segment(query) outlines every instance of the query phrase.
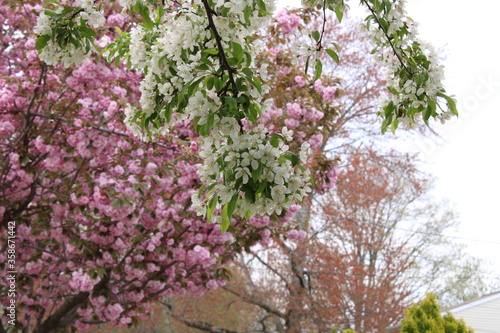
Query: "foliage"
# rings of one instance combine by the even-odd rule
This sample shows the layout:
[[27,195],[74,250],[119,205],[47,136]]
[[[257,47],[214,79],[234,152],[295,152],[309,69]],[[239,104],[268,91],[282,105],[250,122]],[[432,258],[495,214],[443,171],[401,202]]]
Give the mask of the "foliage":
[[414,305],[405,312],[405,318],[403,319],[401,331],[403,333],[414,333],[425,332],[438,333],[442,332],[451,333],[471,333],[475,331],[468,327],[462,319],[455,319],[451,313],[442,316],[435,296],[429,293],[424,300],[419,303]]
[[[332,187],[336,179],[335,160],[328,159],[322,150],[332,130],[314,122],[330,118],[306,105],[285,104],[290,120],[303,116],[312,129],[294,134],[287,126],[268,127],[261,115],[273,113],[273,102],[264,98],[271,88],[265,84],[266,65],[257,59],[258,43],[252,35],[266,25],[273,8],[267,1],[228,1],[197,0],[192,2],[125,0],[114,2],[83,0],[46,2],[43,8],[37,1],[8,1],[1,4],[0,103],[0,192],[1,232],[14,222],[17,249],[15,262],[8,262],[4,250],[0,256],[2,279],[11,263],[16,269],[17,327],[38,332],[78,329],[105,322],[120,326],[132,326],[147,315],[159,297],[201,293],[223,286],[229,273],[224,267],[240,252],[257,242],[268,243],[271,233],[283,233],[302,199],[312,191],[311,180],[320,192]],[[322,49],[324,28],[311,34],[316,46],[303,55],[314,60],[314,74],[303,77],[315,85],[323,72],[323,61],[316,51]],[[401,103],[392,117],[416,119],[423,110]],[[415,84],[434,87],[445,94],[435,76],[424,76]],[[317,98],[331,104],[326,96],[334,82],[316,86]],[[329,1],[325,3],[341,19],[344,2]],[[420,102],[438,105],[438,95],[425,92]],[[374,13],[378,18],[403,9],[399,4]],[[407,59],[422,62],[428,57],[417,49]],[[332,47],[325,52],[337,62],[337,52]],[[5,250],[10,244],[3,238],[0,247]],[[414,77],[403,77],[401,84],[412,81]],[[315,133],[315,127],[325,131],[325,136]],[[443,117],[443,113],[433,111],[430,116]]]
[[[292,131],[285,127],[279,133],[272,133],[262,126],[257,126],[257,119],[270,106],[263,96],[270,88],[262,83],[261,77],[266,74],[254,62],[257,48],[252,35],[266,24],[273,10],[273,2],[261,0],[253,1],[236,0],[232,2],[201,0],[195,2],[123,0],[119,4],[138,23],[127,32],[119,31],[118,37],[103,51],[118,64],[123,57],[127,63],[143,72],[140,107],[127,107],[127,120],[138,135],[144,130],[148,137],[163,133],[178,122],[189,120],[194,123],[196,132],[203,137],[203,167],[199,170],[205,185],[193,198],[193,206],[210,221],[213,215],[224,231],[229,228],[232,215],[249,216],[253,214],[278,214],[298,202],[312,190],[308,185],[309,173],[301,164],[305,162],[309,145],[301,145],[300,152],[289,152],[286,142],[291,140]],[[442,72],[431,50],[417,40],[413,22],[406,17],[402,1],[385,1],[373,0],[360,2],[372,12],[366,19],[366,27],[383,62],[388,65],[391,78],[389,90],[394,96],[383,108],[383,132],[389,127],[394,131],[402,119],[410,126],[421,116],[427,124],[430,117],[446,119],[449,114],[458,114],[453,99],[446,95],[441,83]],[[52,63],[60,59],[67,65],[72,62],[79,63],[90,54],[88,44],[92,34],[88,26],[99,28],[105,21],[100,11],[102,4],[88,0],[78,0],[71,6],[54,0],[47,3],[47,8],[41,13],[35,30],[38,35],[37,48],[43,60]],[[322,29],[312,31],[310,35],[316,46],[303,48],[299,53],[307,57],[305,70],[307,74],[311,57],[315,58],[313,82],[320,78],[324,64],[316,52],[324,50],[324,24]],[[322,1],[311,0],[304,2],[306,6],[323,8],[323,21],[327,20],[326,11],[332,10],[340,22],[346,9],[344,1]],[[332,48],[325,48],[325,52],[336,61],[340,61],[337,52]],[[448,111],[441,107],[441,98],[447,105]],[[243,120],[249,121],[245,127]]]
[[[16,262],[7,261],[7,251],[2,251],[0,263],[2,278],[7,274],[7,263],[17,268],[16,293],[18,327],[37,332],[45,332],[72,327],[79,329],[106,322],[121,326],[132,326],[149,316],[150,310],[161,296],[198,295],[221,286],[229,276],[225,267],[239,252],[258,242],[267,242],[272,232],[283,233],[294,213],[287,213],[280,216],[254,216],[248,221],[234,218],[228,232],[223,233],[217,224],[209,223],[192,209],[191,192],[200,190],[199,155],[201,149],[195,129],[189,121],[180,122],[153,142],[143,142],[124,125],[126,104],[139,104],[142,74],[121,64],[109,64],[101,57],[85,60],[78,66],[46,65],[37,58],[35,35],[30,31],[41,8],[36,2],[10,2],[0,7],[0,14],[6,23],[2,26],[0,64],[0,144],[2,155],[0,162],[0,212],[2,232],[6,232],[8,222],[15,223]],[[321,154],[307,156],[318,188],[333,187],[334,179],[327,181],[333,162]],[[117,9],[102,6],[107,26],[119,26],[121,31],[127,31],[132,24],[129,18],[116,13]],[[324,139],[317,136],[313,120],[303,125],[310,126],[301,140],[323,146]],[[101,45],[121,34],[113,29],[101,30],[95,43]],[[3,305],[9,300],[3,283],[0,287]],[[0,248],[5,249],[9,244],[2,238]]]

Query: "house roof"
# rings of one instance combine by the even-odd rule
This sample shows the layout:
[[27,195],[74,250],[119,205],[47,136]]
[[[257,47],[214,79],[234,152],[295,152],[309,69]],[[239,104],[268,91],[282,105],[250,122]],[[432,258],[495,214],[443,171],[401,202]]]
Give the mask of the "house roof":
[[[457,314],[461,312],[469,309],[495,300],[500,299],[500,291],[491,293],[465,302],[452,307],[447,308],[441,311],[442,316],[448,313]],[[387,328],[387,332],[399,332],[399,329],[401,329],[401,322],[393,326]]]
[[500,299],[500,291],[482,296],[460,304],[446,309],[441,312],[442,315],[447,313],[450,312],[453,314],[460,312],[479,305],[498,299]]

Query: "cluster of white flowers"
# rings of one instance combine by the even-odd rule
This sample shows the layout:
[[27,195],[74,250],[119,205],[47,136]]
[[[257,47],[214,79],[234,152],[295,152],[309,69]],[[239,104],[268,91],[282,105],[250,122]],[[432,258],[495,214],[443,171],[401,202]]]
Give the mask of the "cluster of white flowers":
[[79,17],[80,17],[86,21],[88,25],[92,26],[94,28],[98,28],[104,25],[106,21],[102,13],[98,10],[94,8],[94,0],[77,0],[75,4],[76,6],[80,7],[83,11],[79,13]]
[[[388,70],[388,80],[387,85],[394,88],[398,93],[392,94],[390,98],[382,100],[383,106],[393,102],[395,106],[404,105],[417,109],[426,108],[429,102],[437,104],[438,94],[442,92],[444,73],[444,67],[439,64],[436,53],[431,45],[418,40],[417,25],[406,14],[404,0],[391,2],[391,10],[383,12],[383,18],[387,25],[385,31],[377,25],[375,20],[364,26],[370,39],[374,41],[379,49],[376,59]],[[405,56],[421,58],[425,55],[425,60],[417,67],[409,68],[409,63],[405,63]],[[413,116],[407,116],[400,119],[407,127],[411,127],[421,116],[420,112]],[[451,117],[451,112],[447,111],[436,114],[438,118],[442,120]],[[397,75],[402,71],[412,72],[408,75]],[[387,36],[391,38],[390,43]]]
[[[39,57],[43,61],[50,65],[54,65],[61,61],[66,68],[73,64],[78,65],[82,63],[90,55],[90,51],[83,42],[78,46],[70,42],[66,41],[66,45],[54,40],[53,35],[54,29],[57,29],[58,22],[42,11],[39,16],[36,25],[34,29],[34,33],[40,36],[47,36],[48,40]],[[57,7],[53,12],[59,14],[66,14],[72,20],[78,22],[82,19],[89,25],[97,29],[105,23],[105,19],[102,13],[93,7],[94,3],[92,0],[76,0],[75,16],[72,12],[63,13],[63,7]],[[76,41],[80,36],[68,36],[68,38]]]
[[[72,64],[79,64],[88,56],[84,49],[77,48],[72,44],[62,47],[56,42],[50,39],[39,55],[39,58],[49,65],[55,65],[61,60],[66,68],[67,67]],[[42,12],[38,17],[37,24],[34,29],[34,33],[40,36],[44,35],[52,37],[53,27],[55,23],[51,17]]]
[[[130,34],[130,58],[132,65],[146,73],[140,87],[142,93],[140,107],[136,110],[137,116],[129,119],[141,119],[149,116],[158,111],[158,104],[167,105],[184,89],[193,85],[197,85],[194,90],[200,89],[204,91],[203,96],[199,91],[187,105],[180,108],[174,108],[168,111],[169,115],[159,113],[160,126],[148,128],[153,134],[164,132],[173,121],[177,122],[187,119],[192,120],[201,116],[199,124],[203,124],[210,113],[215,113],[220,106],[216,91],[212,88],[207,88],[203,79],[214,75],[215,70],[221,66],[219,57],[208,57],[203,54],[204,50],[218,50],[216,42],[212,36],[208,24],[206,15],[200,15],[201,1],[197,0],[193,4],[183,3],[182,16],[177,12],[166,12],[162,19],[163,24],[155,26],[152,30],[147,30],[141,26],[133,27]],[[243,46],[249,44],[245,38],[264,25],[268,18],[260,17],[257,10],[253,11],[250,18],[251,25],[246,26],[239,23],[244,20],[242,9],[253,4],[252,0],[235,0],[231,1],[219,1],[214,5],[214,10],[218,10],[222,7],[228,8],[229,12],[223,16],[215,15],[213,19],[222,44],[225,50],[231,50],[231,43],[237,43]],[[256,103],[262,103],[261,96],[267,92],[268,87],[264,87],[260,93],[253,86],[250,92]],[[246,48],[254,55],[258,52],[258,48],[253,45]],[[274,3],[266,3],[268,10],[272,10]],[[233,75],[241,78],[244,73],[238,72]]]
[[[259,50],[259,45],[252,42],[250,37],[268,21],[274,9],[274,0],[217,0],[207,14],[207,3],[198,0],[164,3],[163,10],[158,10],[145,1],[120,0],[123,11],[138,11],[143,17],[144,23],[133,27],[126,38],[129,42],[129,59],[132,66],[145,73],[139,87],[141,92],[140,107],[128,106],[125,111],[126,121],[134,134],[143,139],[166,133],[172,125],[187,120],[191,120],[202,137],[203,150],[200,155],[205,160],[199,171],[206,190],[193,196],[194,208],[202,215],[209,215],[207,206],[211,207],[210,217],[216,209],[226,207],[226,224],[233,212],[244,216],[251,212],[261,215],[278,213],[301,201],[310,191],[310,172],[299,164],[305,163],[309,149],[309,143],[304,143],[298,155],[288,151],[287,141],[292,140],[292,132],[285,127],[281,133],[270,134],[262,125],[255,127],[257,118],[271,106],[263,97],[270,89],[253,74],[254,60]],[[102,15],[93,8],[93,0],[77,0],[77,9],[73,13],[94,28],[103,23]],[[77,53],[83,59],[86,54],[68,44],[63,49],[44,47],[42,54],[44,60],[53,63],[59,59],[69,59],[68,52],[73,52],[72,63]],[[39,34],[53,35],[52,30],[57,27],[51,18],[42,13],[37,28]],[[107,52],[111,55],[124,54],[112,48],[119,44],[112,44]],[[150,18],[144,16],[152,13]]]
[[[132,122],[152,116],[158,121],[154,124],[146,124],[148,131],[153,135],[169,130],[170,125],[187,119],[194,122],[196,126],[209,126],[210,134],[202,139],[203,150],[200,154],[204,161],[199,173],[207,191],[193,194],[193,207],[201,215],[206,215],[209,201],[214,202],[214,210],[222,208],[236,198],[235,213],[242,215],[249,211],[262,215],[277,213],[299,202],[311,191],[309,171],[298,165],[305,161],[310,146],[305,142],[298,156],[290,152],[285,142],[292,140],[292,132],[285,127],[280,134],[269,134],[263,125],[246,130],[238,120],[249,110],[242,110],[237,107],[221,112],[225,98],[237,98],[245,94],[264,112],[269,106],[262,96],[270,90],[268,86],[247,85],[248,91],[240,92],[235,96],[233,87],[223,91],[230,81],[223,82],[221,87],[207,82],[222,76],[215,71],[222,69],[222,73],[228,74],[219,55],[220,47],[214,38],[206,15],[200,15],[201,1],[195,0],[193,4],[182,3],[181,15],[177,12],[166,12],[161,20],[164,24],[156,25],[151,29],[141,26],[134,27],[130,34],[130,58],[133,66],[144,71],[146,76],[139,86],[142,94],[140,106],[137,110],[127,109],[127,118],[133,131],[140,136],[144,123],[138,127]],[[269,19],[260,13],[252,0],[220,0],[215,3],[213,11],[225,14],[212,16],[219,40],[228,57],[235,57],[234,44],[238,45],[254,59],[259,49],[245,39]],[[248,79],[248,72],[237,68],[230,73],[235,81]],[[189,89],[193,89],[186,103],[179,102]],[[274,4],[270,0],[266,4],[266,11],[272,11]],[[248,69],[254,67],[252,62],[240,66]],[[248,8],[254,8],[249,16]],[[219,215],[215,220],[222,220]]]
[[293,153],[288,151],[289,147],[285,141],[292,141],[292,131],[284,127],[280,134],[274,134],[277,141],[273,145],[270,141],[271,136],[263,124],[245,133],[240,133],[240,127],[233,118],[223,118],[220,125],[215,128],[213,137],[204,138],[204,150],[200,153],[205,162],[198,172],[208,188],[213,188],[210,198],[206,198],[205,202],[201,201],[198,193],[193,194],[194,207],[200,215],[205,215],[207,202],[212,196],[216,195],[218,199],[217,208],[224,206],[235,196],[245,197],[245,188],[256,195],[250,199],[241,200],[236,212],[242,214],[249,211],[262,215],[281,214],[282,210],[301,201],[311,190],[310,185],[310,172],[293,164],[305,163],[310,146],[307,142],[303,143],[301,150],[294,163],[292,159]]

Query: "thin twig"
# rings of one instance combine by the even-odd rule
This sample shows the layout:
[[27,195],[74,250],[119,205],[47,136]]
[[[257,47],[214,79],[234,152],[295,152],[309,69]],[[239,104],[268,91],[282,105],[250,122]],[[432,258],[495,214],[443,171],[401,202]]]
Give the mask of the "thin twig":
[[[407,67],[404,62],[396,48],[394,44],[392,43],[391,38],[383,27],[377,15],[371,6],[370,6],[366,0],[362,0],[362,3],[364,3],[372,14],[380,28],[382,30],[394,53],[403,67],[407,72],[408,74],[412,76],[413,74]],[[406,53],[402,50],[400,51],[404,54]]]

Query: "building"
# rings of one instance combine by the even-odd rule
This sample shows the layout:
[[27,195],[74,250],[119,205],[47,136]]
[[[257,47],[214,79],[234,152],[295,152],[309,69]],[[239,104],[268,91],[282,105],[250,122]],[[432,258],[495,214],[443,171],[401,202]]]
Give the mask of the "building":
[[446,314],[448,312],[452,313],[454,317],[463,319],[467,324],[475,330],[475,333],[500,333],[500,291],[498,292],[483,296],[450,308],[443,312],[442,314]]
[[[469,301],[444,310],[440,314],[444,315],[450,312],[455,318],[464,320],[468,326],[474,329],[474,333],[500,333],[500,291],[499,291]],[[401,326],[397,325],[387,329],[387,332],[392,333],[399,333]]]

